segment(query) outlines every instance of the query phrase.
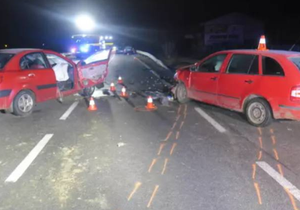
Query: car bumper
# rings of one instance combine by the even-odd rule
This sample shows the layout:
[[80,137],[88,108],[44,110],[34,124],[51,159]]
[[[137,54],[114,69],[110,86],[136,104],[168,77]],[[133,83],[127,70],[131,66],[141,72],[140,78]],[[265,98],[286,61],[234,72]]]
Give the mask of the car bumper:
[[279,109],[274,112],[274,118],[277,119],[288,119],[300,121],[300,106],[293,106],[283,105],[279,105]]

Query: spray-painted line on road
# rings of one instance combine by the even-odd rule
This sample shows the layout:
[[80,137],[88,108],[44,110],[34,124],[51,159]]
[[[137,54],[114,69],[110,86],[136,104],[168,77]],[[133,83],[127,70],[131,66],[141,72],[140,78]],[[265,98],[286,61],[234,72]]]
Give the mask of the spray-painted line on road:
[[35,159],[42,150],[53,136],[53,134],[46,134],[43,138],[30,152],[24,159],[17,167],[9,176],[5,181],[6,182],[17,182],[17,181],[23,174]]
[[204,118],[213,126],[221,133],[227,132],[226,131],[226,129],[217,122],[205,112],[200,108],[199,107],[195,107],[195,110]]
[[263,161],[257,161],[256,164],[263,170],[279,184],[285,189],[299,201],[300,201],[300,190],[295,186],[279,173],[275,170],[267,163]]
[[69,108],[61,117],[60,120],[66,120],[72,112],[77,106],[79,103],[79,101],[75,101]]

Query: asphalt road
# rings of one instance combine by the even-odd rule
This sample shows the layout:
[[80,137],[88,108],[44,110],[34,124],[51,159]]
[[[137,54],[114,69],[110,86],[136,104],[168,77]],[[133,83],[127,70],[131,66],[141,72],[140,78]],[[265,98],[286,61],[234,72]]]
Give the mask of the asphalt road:
[[[298,157],[300,150],[300,136],[299,122],[287,121],[276,122],[266,128],[257,128],[250,126],[240,114],[193,101],[184,105],[173,102],[168,106],[163,106],[155,100],[158,110],[151,112],[144,111],[146,100],[142,95],[145,90],[163,91],[171,80],[172,73],[159,69],[149,60],[141,57],[117,55],[111,62],[107,84],[122,76],[129,92],[130,97],[125,99],[110,95],[98,94],[96,101],[98,110],[93,112],[88,111],[86,101],[78,96],[65,98],[63,104],[53,101],[39,104],[31,116],[22,119],[8,114],[0,114],[0,210],[65,209],[86,209],[131,210],[135,209],[222,210],[250,209],[255,210],[295,210],[300,208],[300,182],[299,178],[300,168]],[[75,109],[63,120],[59,120],[70,107]],[[117,85],[118,94],[122,88]]]

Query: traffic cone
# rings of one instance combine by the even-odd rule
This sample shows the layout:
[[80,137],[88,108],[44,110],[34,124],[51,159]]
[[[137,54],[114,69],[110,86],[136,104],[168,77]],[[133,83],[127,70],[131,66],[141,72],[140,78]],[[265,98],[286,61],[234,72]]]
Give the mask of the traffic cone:
[[266,41],[266,39],[264,35],[262,35],[259,42],[258,49],[259,50],[264,51],[262,50],[267,50]]
[[121,90],[121,95],[119,96],[124,97],[128,97],[127,93],[126,92],[126,88],[124,86]]
[[121,76],[119,76],[118,79],[118,84],[123,84],[123,81]]
[[94,97],[91,97],[89,103],[89,105],[88,110],[91,111],[96,111],[97,109],[95,102],[93,98]]
[[113,92],[117,91],[116,90],[114,83],[111,83],[110,87],[110,91]]
[[152,97],[150,95],[147,100],[147,104],[146,109],[151,110],[153,110],[157,108],[154,104],[153,101]]

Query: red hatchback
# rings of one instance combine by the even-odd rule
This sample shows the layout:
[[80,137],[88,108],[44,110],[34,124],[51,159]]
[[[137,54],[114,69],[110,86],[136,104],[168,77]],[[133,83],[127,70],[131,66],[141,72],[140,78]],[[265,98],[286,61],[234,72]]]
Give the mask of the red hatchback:
[[257,126],[265,126],[271,123],[272,118],[279,119],[287,119],[300,120],[300,52],[266,50],[262,51],[258,50],[229,50],[215,53],[192,66],[180,68],[177,72],[175,77],[179,82],[175,89],[175,94],[179,102],[187,102],[189,98],[244,113],[251,124]]
[[97,85],[102,84],[108,73],[108,63],[111,51],[101,51],[76,64],[71,60],[58,53],[49,50],[31,49],[6,49],[0,51],[0,110],[8,110],[19,116],[25,116],[31,113],[35,104],[41,102],[76,93],[81,92],[85,95],[91,95]]

